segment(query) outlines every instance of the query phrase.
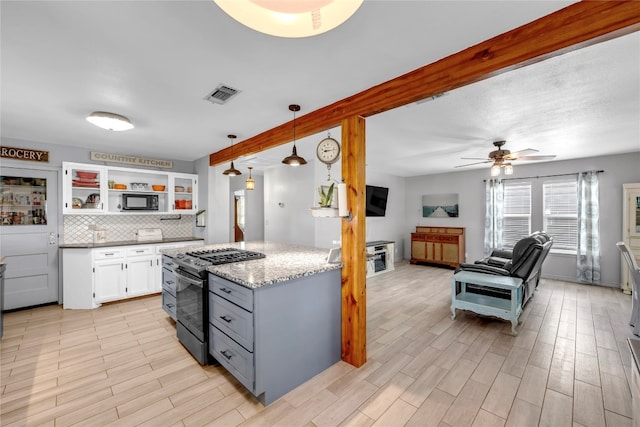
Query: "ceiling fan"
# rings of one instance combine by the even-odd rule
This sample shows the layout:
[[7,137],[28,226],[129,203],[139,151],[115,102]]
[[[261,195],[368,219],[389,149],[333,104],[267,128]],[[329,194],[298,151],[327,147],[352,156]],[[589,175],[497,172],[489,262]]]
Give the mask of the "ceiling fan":
[[526,149],[514,152],[513,153],[501,147],[507,142],[503,140],[498,141],[494,141],[493,144],[497,149],[489,153],[488,158],[467,158],[463,157],[462,159],[475,160],[482,160],[482,161],[461,165],[455,166],[455,168],[464,167],[484,163],[493,163],[491,170],[491,176],[495,176],[499,175],[502,167],[505,167],[505,175],[511,175],[513,172],[513,167],[511,162],[517,160],[549,160],[555,158],[555,155],[528,155],[530,154],[538,152],[538,150],[532,149]]

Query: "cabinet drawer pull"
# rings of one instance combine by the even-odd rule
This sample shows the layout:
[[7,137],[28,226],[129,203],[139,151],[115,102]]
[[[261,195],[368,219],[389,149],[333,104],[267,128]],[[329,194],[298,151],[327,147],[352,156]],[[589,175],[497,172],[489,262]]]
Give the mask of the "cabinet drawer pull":
[[227,360],[231,360],[232,356],[227,350],[222,350],[224,351],[220,351],[220,352]]
[[173,304],[169,303],[167,303],[166,306],[168,308],[173,308],[174,306]]
[[167,279],[166,283],[171,285],[175,283],[174,281],[168,280]]
[[220,316],[221,319],[228,323],[230,323],[233,319],[225,315],[224,316]]
[[232,293],[232,291],[226,288],[219,288],[219,290],[225,293],[230,294]]
[[112,252],[108,253],[104,253],[105,256],[112,256],[115,254]]
[[146,251],[144,250],[137,250],[134,252],[138,253],[142,253]]

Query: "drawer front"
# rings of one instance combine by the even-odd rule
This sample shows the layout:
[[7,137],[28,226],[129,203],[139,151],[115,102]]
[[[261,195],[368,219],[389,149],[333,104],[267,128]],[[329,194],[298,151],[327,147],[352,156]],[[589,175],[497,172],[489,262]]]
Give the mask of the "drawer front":
[[163,289],[162,296],[162,306],[165,312],[170,315],[170,316],[175,322],[176,318],[176,297],[170,294]]
[[113,248],[109,249],[93,249],[93,256],[94,260],[101,260],[117,258],[124,258],[126,251],[123,249],[116,249]]
[[209,316],[209,322],[222,331],[246,349],[253,352],[253,314],[222,298],[213,293],[209,292],[209,305],[210,309]]
[[131,257],[133,256],[153,255],[155,252],[153,247],[133,247],[127,249],[127,256]]
[[253,292],[252,290],[212,274],[209,274],[209,281],[210,291],[243,308],[248,311],[253,311]]
[[174,296],[176,295],[176,277],[174,272],[166,269],[163,266],[162,273],[162,288]]
[[222,365],[242,384],[253,393],[254,391],[254,377],[255,375],[253,354],[246,350],[213,326],[209,325],[209,353]]
[[173,271],[174,271],[177,266],[172,258],[166,255],[162,255],[162,267],[168,270]]

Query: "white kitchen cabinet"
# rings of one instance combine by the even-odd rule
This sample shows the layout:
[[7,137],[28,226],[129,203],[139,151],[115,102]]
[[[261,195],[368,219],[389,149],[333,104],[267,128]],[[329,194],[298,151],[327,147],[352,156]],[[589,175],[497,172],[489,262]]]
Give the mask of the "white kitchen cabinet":
[[114,301],[132,297],[162,292],[162,273],[161,250],[187,246],[200,246],[204,242],[196,240],[158,244],[150,244],[94,248],[68,247],[62,246],[63,308],[68,309],[90,309],[99,307],[102,302]]
[[197,175],[172,173],[169,177],[169,198],[170,208],[173,213],[177,213],[194,214],[197,210]]
[[100,303],[122,299],[126,296],[125,287],[124,260],[113,259],[94,262],[94,298],[96,303]]
[[[63,162],[63,214],[125,214],[129,215],[144,214],[195,214],[197,210],[197,175],[154,170],[150,170]],[[122,211],[122,196],[125,193],[158,195],[158,211]],[[115,188],[118,184],[126,188]],[[154,190],[153,185],[161,186]],[[109,188],[110,182],[114,188]]]
[[106,168],[102,166],[63,162],[63,214],[98,214],[106,212],[107,176]]
[[94,297],[95,303],[99,303],[116,300],[124,298],[126,294],[125,281],[125,273],[126,253],[123,248],[106,248],[104,249],[97,249],[92,251],[93,267],[93,279]]
[[156,259],[155,250],[153,246],[127,248],[127,255],[125,264],[126,280],[126,297],[132,297],[157,292],[155,288],[155,282],[157,271],[154,264]]

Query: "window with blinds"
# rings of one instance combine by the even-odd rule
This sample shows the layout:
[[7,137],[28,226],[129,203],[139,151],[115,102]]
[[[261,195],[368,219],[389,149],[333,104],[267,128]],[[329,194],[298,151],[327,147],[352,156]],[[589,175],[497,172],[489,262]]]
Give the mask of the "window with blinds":
[[543,183],[543,199],[544,203],[543,212],[543,218],[544,230],[554,238],[553,249],[575,253],[577,246],[578,208],[577,181],[576,177],[571,177],[566,179],[549,181]]
[[531,182],[515,182],[505,182],[504,187],[504,208],[503,212],[504,216],[503,225],[503,248],[512,249],[517,241],[530,234],[531,230]]

